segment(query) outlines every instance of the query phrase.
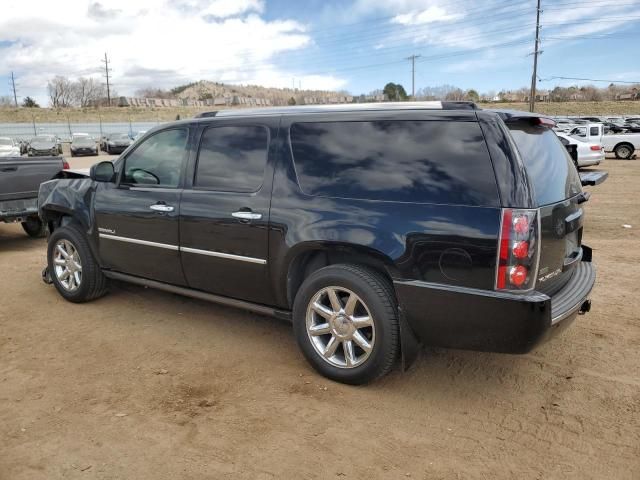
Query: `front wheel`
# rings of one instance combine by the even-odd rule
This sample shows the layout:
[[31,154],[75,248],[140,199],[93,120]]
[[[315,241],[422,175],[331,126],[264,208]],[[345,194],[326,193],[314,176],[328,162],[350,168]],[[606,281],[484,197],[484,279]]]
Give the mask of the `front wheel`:
[[300,349],[313,368],[330,379],[349,384],[361,384],[369,382],[388,373],[396,360],[399,349],[399,335],[398,316],[395,298],[389,281],[374,270],[354,265],[336,265],[321,268],[306,279],[296,296],[293,310],[294,332]]
[[49,238],[47,254],[49,272],[54,285],[58,291],[66,300],[76,303],[82,303],[99,297],[105,294],[107,290],[107,280],[102,273],[98,264],[94,258],[89,246],[86,236],[79,226],[71,224],[54,230]]
[[28,217],[25,221],[21,223],[24,230],[30,237],[35,238],[41,238],[46,236],[47,229],[47,225],[41,221],[39,217]]

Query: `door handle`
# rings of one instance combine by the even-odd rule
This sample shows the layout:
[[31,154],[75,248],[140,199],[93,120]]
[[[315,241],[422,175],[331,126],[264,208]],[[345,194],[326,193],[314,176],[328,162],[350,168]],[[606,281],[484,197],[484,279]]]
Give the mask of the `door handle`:
[[163,204],[155,204],[148,207],[152,210],[160,212],[173,212],[175,207],[167,205]]
[[4,172],[8,172],[17,171],[17,167],[6,167],[1,169],[0,170],[0,171]]
[[254,213],[250,211],[239,211],[231,213],[233,217],[242,219],[247,220],[258,220],[262,218],[262,214],[258,213]]

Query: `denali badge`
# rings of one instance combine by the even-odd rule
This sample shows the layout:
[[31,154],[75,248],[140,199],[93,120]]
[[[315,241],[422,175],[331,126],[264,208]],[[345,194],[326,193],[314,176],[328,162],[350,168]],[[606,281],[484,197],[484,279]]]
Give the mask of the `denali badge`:
[[116,233],[115,230],[110,229],[106,228],[99,227],[98,230],[99,232],[103,233],[114,234]]
[[559,269],[555,270],[550,273],[540,277],[538,279],[539,282],[544,282],[556,276],[562,272],[562,269]]

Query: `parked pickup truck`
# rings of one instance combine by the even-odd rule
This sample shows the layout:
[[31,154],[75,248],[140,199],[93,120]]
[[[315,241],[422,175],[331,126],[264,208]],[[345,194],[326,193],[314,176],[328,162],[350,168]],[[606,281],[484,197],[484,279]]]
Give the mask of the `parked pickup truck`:
[[56,156],[54,157],[14,157],[0,158],[0,221],[7,223],[20,222],[28,235],[32,237],[43,237],[46,232],[46,225],[38,218],[37,199],[39,187],[41,183],[55,178],[60,171],[70,167],[62,157]]
[[587,124],[589,125],[578,126],[572,129],[568,134],[584,141],[599,143],[603,146],[604,151],[608,153],[613,152],[618,159],[629,159],[633,158],[635,150],[640,149],[640,133],[630,133],[604,134],[604,126],[601,124]]

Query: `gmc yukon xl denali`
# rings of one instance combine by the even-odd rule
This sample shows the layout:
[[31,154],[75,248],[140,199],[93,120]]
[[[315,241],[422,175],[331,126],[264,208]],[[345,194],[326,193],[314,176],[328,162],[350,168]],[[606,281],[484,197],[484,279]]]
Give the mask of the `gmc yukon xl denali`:
[[355,384],[366,383],[388,372],[399,358],[405,368],[412,362],[420,344],[509,353],[526,353],[590,309],[589,295],[596,280],[590,248],[582,244],[585,195],[572,160],[551,128],[554,122],[534,114],[480,110],[467,103],[430,102],[226,111],[155,127],[113,162],[102,162],[92,167],[89,178],[61,179],[41,184],[38,213],[49,226],[48,265],[43,274],[67,301],[84,302],[104,295],[111,278],[289,319],[302,353],[319,373],[338,381]]

